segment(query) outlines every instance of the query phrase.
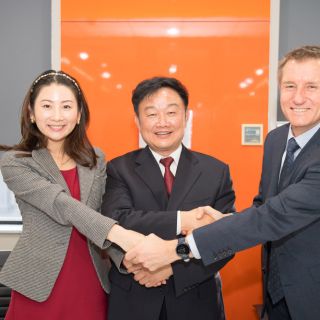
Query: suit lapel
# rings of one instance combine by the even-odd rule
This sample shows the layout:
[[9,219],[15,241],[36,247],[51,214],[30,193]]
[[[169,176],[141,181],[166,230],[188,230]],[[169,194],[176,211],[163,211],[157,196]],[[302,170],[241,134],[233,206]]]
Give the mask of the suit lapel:
[[270,187],[270,192],[268,195],[268,197],[276,195],[278,192],[278,185],[281,166],[282,161],[282,157],[286,147],[287,138],[288,136],[289,124],[286,124],[279,133],[279,136],[276,137],[277,141],[277,142],[273,144],[273,147],[271,153],[271,163],[272,161],[270,168],[271,168],[267,174],[271,174]]
[[[282,157],[285,150],[288,134],[289,124],[283,127],[283,129],[280,134],[277,138],[279,143],[274,144],[274,148],[272,152],[272,168],[275,168],[275,170],[270,170],[270,174],[272,175],[270,186],[271,184],[271,190],[272,194],[267,197],[274,195],[279,192],[278,187],[278,183],[280,172]],[[301,151],[295,160],[293,166],[291,173],[287,180],[290,184],[291,179],[295,176],[297,171],[300,169],[302,164],[304,165],[308,163],[308,159],[314,157],[314,153],[318,150],[320,137],[320,130],[318,130],[306,145]]]
[[294,162],[293,167],[293,169],[291,173],[290,178],[291,179],[301,167],[303,164],[304,166],[308,163],[309,163],[308,159],[312,159],[320,157],[315,155],[317,154],[315,153],[319,152],[320,137],[320,128],[308,142],[298,155]]
[[69,188],[68,187],[59,169],[51,155],[49,151],[45,148],[41,149],[32,151],[32,156],[35,162],[37,162],[54,180],[56,182],[59,184],[70,194]]
[[136,158],[136,163],[137,165],[135,170],[136,172],[153,194],[161,209],[163,210],[166,208],[168,200],[165,187],[163,178],[158,164],[150,151],[148,147],[146,147],[139,152]]
[[80,186],[80,192],[81,202],[86,203],[87,203],[91,188],[94,180],[95,170],[93,169],[90,170],[90,168],[79,165],[77,165]]
[[201,174],[201,171],[198,160],[193,154],[192,152],[188,150],[183,146],[183,147],[179,161],[171,195],[169,199],[167,210],[176,210],[183,201],[185,197],[194,184]]

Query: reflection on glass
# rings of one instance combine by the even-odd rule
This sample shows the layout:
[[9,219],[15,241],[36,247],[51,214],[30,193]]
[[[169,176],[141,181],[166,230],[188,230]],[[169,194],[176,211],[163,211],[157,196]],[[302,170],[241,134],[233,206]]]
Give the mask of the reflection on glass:
[[79,55],[82,60],[87,60],[89,58],[89,54],[86,52],[81,52]]
[[264,73],[263,69],[260,68],[255,71],[256,75],[260,76],[261,75]]
[[170,36],[178,36],[180,34],[180,30],[179,29],[175,27],[172,27],[167,29],[167,34]]
[[0,222],[3,221],[21,221],[21,217],[19,209],[16,203],[14,195],[7,187],[7,186],[3,180],[3,178],[1,172],[0,173]]
[[106,71],[107,72],[103,72],[101,75],[101,77],[105,79],[109,79],[111,76],[111,74],[110,73]]
[[239,86],[241,89],[245,89],[248,85],[247,83],[243,81],[243,82],[240,83]]
[[169,73],[172,74],[176,73],[177,71],[177,65],[173,64],[169,67]]

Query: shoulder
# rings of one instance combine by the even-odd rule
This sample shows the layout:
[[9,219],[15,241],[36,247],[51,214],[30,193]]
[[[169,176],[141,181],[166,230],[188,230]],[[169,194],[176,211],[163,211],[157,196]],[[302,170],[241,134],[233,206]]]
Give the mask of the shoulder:
[[105,154],[100,148],[96,147],[95,147],[94,148],[95,153],[99,159],[105,161]]
[[96,147],[94,147],[94,150],[97,157],[97,167],[100,168],[104,168],[106,164],[105,155],[105,154],[100,148]]
[[32,160],[32,155],[30,152],[16,151],[8,151],[4,153],[1,158],[0,161],[1,166],[5,166],[12,165],[20,163],[25,163],[30,161],[31,158]]
[[136,168],[138,166],[141,164],[141,156],[143,159],[142,163],[145,163],[145,158],[146,160],[147,153],[145,149],[139,149],[132,151],[117,157],[113,159],[107,163],[107,171],[110,175],[113,172],[117,172],[120,174],[125,174],[123,175],[131,174]]
[[284,134],[287,134],[289,129],[290,125],[289,123],[282,125],[270,131],[267,136],[272,137]]
[[138,150],[131,151],[127,153],[117,157],[113,158],[109,163],[111,163],[117,165],[122,163],[135,162],[138,156],[143,152],[145,152],[145,149],[136,149]]
[[290,124],[288,122],[287,124],[281,125],[281,126],[274,129],[269,132],[266,137],[266,141],[271,140],[278,139],[278,138],[283,136],[287,137],[289,129]]
[[207,154],[201,153],[196,151],[192,151],[188,150],[191,154],[200,164],[204,166],[209,166],[211,170],[213,165],[215,168],[219,168],[223,169],[229,166],[224,162],[215,157],[211,156]]

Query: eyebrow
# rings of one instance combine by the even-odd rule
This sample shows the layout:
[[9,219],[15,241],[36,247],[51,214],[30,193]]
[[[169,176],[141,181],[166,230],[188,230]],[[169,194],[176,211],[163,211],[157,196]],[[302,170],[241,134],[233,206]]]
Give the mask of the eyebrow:
[[[176,107],[180,106],[176,103],[171,103],[167,105],[166,108],[168,107],[172,107],[172,106]],[[145,110],[152,109],[156,109],[156,107],[151,105],[147,106],[146,106]]]
[[[55,102],[55,101],[48,99],[42,99],[41,102],[51,102],[51,103]],[[64,100],[60,102],[62,103],[69,102],[73,103],[75,101],[71,100]]]

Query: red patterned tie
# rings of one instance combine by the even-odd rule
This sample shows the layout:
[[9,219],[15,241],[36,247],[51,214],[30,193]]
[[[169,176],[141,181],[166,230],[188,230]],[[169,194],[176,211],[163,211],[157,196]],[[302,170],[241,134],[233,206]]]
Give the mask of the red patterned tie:
[[164,180],[167,192],[169,196],[170,196],[172,189],[174,179],[174,175],[172,173],[170,169],[170,166],[174,160],[172,157],[168,157],[160,160],[160,162],[165,168],[164,176]]

